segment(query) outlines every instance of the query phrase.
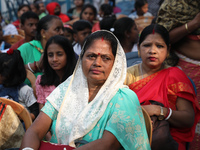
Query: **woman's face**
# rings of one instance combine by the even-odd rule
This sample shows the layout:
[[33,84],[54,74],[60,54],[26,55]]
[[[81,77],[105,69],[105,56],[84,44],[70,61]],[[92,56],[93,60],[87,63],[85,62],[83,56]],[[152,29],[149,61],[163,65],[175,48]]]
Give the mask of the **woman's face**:
[[92,8],[89,7],[85,9],[82,14],[82,19],[85,20],[86,20],[92,23],[95,18],[95,15]]
[[105,40],[99,39],[95,40],[94,40],[92,44],[85,52],[82,59],[82,66],[83,72],[87,79],[88,83],[88,84],[99,85],[103,85],[104,83],[107,79],[113,66],[114,62],[114,55],[113,55],[111,46],[109,42]]
[[41,35],[46,37],[44,38],[47,42],[49,38],[55,35],[64,35],[64,33],[63,29],[64,29],[62,21],[59,19],[54,19],[49,23],[49,25],[50,23],[49,28],[50,29],[44,30],[44,35]]
[[129,38],[130,38],[132,43],[137,43],[139,35],[139,31],[136,25],[133,25],[129,33]]
[[57,44],[53,43],[51,44],[50,44],[47,50],[47,52],[48,62],[52,69],[56,71],[56,72],[65,71],[63,70],[67,63],[67,56],[65,52],[62,47]]
[[158,68],[159,69],[166,58],[168,53],[168,48],[165,42],[160,34],[156,33],[154,34],[149,34],[145,39],[140,45],[138,48],[140,52],[143,64],[147,67],[153,69],[154,69]]
[[22,14],[30,10],[29,9],[26,5],[25,7],[24,7],[17,12],[18,18],[20,18]]

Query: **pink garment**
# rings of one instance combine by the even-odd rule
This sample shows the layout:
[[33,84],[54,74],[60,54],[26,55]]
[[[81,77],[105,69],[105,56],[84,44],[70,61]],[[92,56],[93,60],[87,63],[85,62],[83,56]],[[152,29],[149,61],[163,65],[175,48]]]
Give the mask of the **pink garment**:
[[41,79],[41,75],[38,75],[36,81],[35,85],[36,83],[36,88],[37,102],[41,104],[45,104],[46,102],[46,97],[48,97],[51,92],[56,88],[54,85],[48,86],[41,86],[40,83]]

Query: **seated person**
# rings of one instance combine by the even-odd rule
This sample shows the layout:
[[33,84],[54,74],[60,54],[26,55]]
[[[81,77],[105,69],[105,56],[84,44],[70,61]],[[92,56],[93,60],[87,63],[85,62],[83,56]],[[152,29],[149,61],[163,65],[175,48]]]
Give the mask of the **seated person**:
[[73,0],[75,7],[71,8],[67,11],[67,15],[72,19],[75,19],[80,17],[80,14],[84,4],[85,0]]
[[1,24],[0,27],[0,52],[7,49],[11,47],[11,45],[7,43],[3,40],[3,32]]
[[6,22],[3,18],[1,12],[0,13],[0,23],[2,27],[3,31],[3,35],[9,35],[11,34],[16,35],[14,34],[18,35],[18,33],[17,29],[13,24],[9,23]]
[[91,34],[92,26],[90,22],[85,20],[80,20],[76,21],[73,25],[74,35],[74,39],[76,43],[73,47],[76,54],[79,55],[80,55],[82,47],[87,36]]
[[141,16],[152,16],[152,14],[148,12],[148,2],[145,0],[136,0],[134,6],[135,10],[130,14],[129,14],[128,18],[129,17],[134,20],[135,19],[140,17]]
[[[192,84],[188,78],[182,70],[177,67],[171,67],[167,66],[164,62],[166,58],[169,54],[170,47],[169,46],[169,34],[167,29],[160,25],[156,24],[147,26],[142,32],[139,40],[138,47],[142,60],[142,63],[132,66],[128,68],[128,72],[125,83],[132,90],[137,94],[138,98],[144,109],[148,112],[150,116],[157,116],[159,120],[167,120],[170,126],[170,132],[172,137],[178,144],[178,150],[186,150],[186,142],[190,142],[194,139],[195,127],[197,123],[200,118],[200,110],[199,106],[197,102],[196,95]],[[151,104],[152,100],[161,103],[164,107],[157,105]],[[157,141],[156,145],[163,147],[165,143],[161,143],[160,141]],[[152,145],[154,144],[152,141]]]
[[[97,31],[88,37],[84,46],[76,68],[72,76],[70,77],[61,84],[47,97],[47,101],[42,109],[42,111],[32,125],[26,132],[22,142],[21,149],[28,147],[34,149],[38,149],[40,146],[40,142],[48,131],[50,130],[52,134],[51,142],[55,143],[68,145],[77,149],[78,150],[92,150],[96,147],[103,150],[108,149],[118,150],[121,149],[131,150],[136,149],[141,149],[150,150],[149,142],[145,126],[142,110],[137,97],[135,93],[123,85],[126,75],[126,64],[125,55],[121,46],[117,41],[113,34],[107,31]],[[87,144],[75,145],[81,142],[80,140],[87,141]]]
[[29,5],[25,4],[24,4],[20,6],[19,7],[17,11],[17,15],[18,19],[12,23],[17,29],[20,29],[20,18],[21,16],[24,12],[31,11],[31,9]]
[[27,42],[28,42],[32,41],[35,37],[37,28],[37,26],[39,19],[36,13],[35,13],[31,11],[27,11],[29,12],[26,12],[23,14],[22,15],[20,18],[21,22],[21,29],[24,30],[25,36],[25,38],[19,41],[11,46],[12,49],[18,49],[18,47],[19,47],[23,44]]
[[51,15],[55,15],[61,18],[62,22],[65,23],[69,21],[70,19],[68,16],[62,13],[61,14],[61,9],[60,5],[56,2],[49,2],[51,3],[47,4],[46,9],[49,13]]
[[39,112],[39,108],[37,102],[37,101],[33,93],[33,89],[27,85],[23,83],[26,78],[26,71],[24,66],[23,61],[18,50],[9,49],[6,53],[0,53],[0,97],[4,97],[10,99],[11,99],[21,104],[26,108],[29,110],[32,120],[34,120],[37,116]]
[[72,45],[74,45],[74,39],[73,35],[74,33],[72,25],[66,24],[64,26],[64,36],[69,40]]
[[43,3],[41,1],[37,1],[33,3],[30,5],[32,11],[38,15],[39,19],[40,19],[48,14],[46,14],[46,13],[41,11],[40,7],[40,3]]
[[[64,34],[63,29],[63,24],[61,20],[58,16],[50,15],[48,15],[39,20],[37,28],[36,37],[36,39],[26,43],[22,44],[18,49],[21,53],[20,53],[24,62],[26,69],[30,69],[29,70],[34,73],[35,77],[42,74],[42,68],[43,70],[41,63],[44,50],[46,43],[50,37],[51,37],[55,35],[62,35]],[[27,80],[26,79],[25,83],[31,86],[30,82]]]

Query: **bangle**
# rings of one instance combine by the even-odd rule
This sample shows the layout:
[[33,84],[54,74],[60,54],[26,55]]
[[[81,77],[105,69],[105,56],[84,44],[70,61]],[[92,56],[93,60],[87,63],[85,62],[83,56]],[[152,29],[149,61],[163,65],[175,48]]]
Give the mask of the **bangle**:
[[166,119],[168,117],[170,110],[171,109],[167,108],[167,114],[164,119]]
[[29,147],[26,147],[21,150],[35,150]]
[[38,71],[37,64],[36,66],[36,61],[34,61],[34,66],[36,73]]
[[30,62],[27,64],[30,71],[34,73],[34,72],[30,66]]
[[185,29],[186,29],[189,34],[191,32],[189,31],[187,23],[185,25]]
[[169,109],[169,113],[165,119],[166,120],[167,120],[171,117],[172,113],[172,109],[170,107]]

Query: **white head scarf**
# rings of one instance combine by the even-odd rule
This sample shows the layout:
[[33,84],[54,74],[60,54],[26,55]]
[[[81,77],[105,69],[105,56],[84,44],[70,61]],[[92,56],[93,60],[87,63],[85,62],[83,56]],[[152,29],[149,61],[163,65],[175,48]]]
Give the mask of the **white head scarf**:
[[[82,70],[82,62],[80,57],[78,61],[77,65],[72,76],[62,83],[62,85],[66,85],[66,92],[62,103],[59,103],[56,98],[47,98],[52,105],[59,111],[56,124],[56,132],[58,143],[69,145],[75,147],[75,140],[80,139],[95,127],[95,126],[99,120],[103,115],[106,109],[108,104],[113,97],[120,88],[124,87],[123,83],[124,83],[126,75],[127,67],[126,61],[125,54],[117,38],[110,32],[105,30],[102,32],[107,32],[108,34],[112,34],[117,40],[118,44],[117,46],[117,50],[113,66],[111,71],[107,79],[93,100],[88,104],[89,96],[89,92],[88,87],[87,80]],[[57,94],[62,94],[63,89],[56,88]],[[103,31],[97,31],[92,34]]]

